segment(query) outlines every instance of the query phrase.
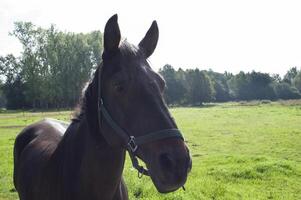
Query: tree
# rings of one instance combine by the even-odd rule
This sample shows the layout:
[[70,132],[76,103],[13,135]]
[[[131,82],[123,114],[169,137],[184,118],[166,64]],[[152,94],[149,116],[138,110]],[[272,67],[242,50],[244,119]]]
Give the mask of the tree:
[[253,71],[249,75],[248,73],[249,85],[249,91],[252,91],[250,97],[251,95],[251,99],[271,99],[271,100],[275,99],[276,96],[274,90],[272,86],[272,82],[273,80],[268,73],[262,73]]
[[293,81],[293,80],[297,74],[298,72],[297,67],[294,67],[290,68],[284,76],[283,81],[291,85]]
[[299,71],[297,75],[294,77],[293,84],[298,90],[301,94],[301,71]]
[[214,87],[215,93],[215,101],[220,102],[229,101],[230,99],[229,88],[227,82],[228,76],[227,72],[223,74],[215,72],[212,71],[212,70],[208,70],[207,73],[212,81]]
[[25,89],[25,85],[22,81],[22,77],[18,76],[15,81],[10,83],[6,83],[3,87],[3,90],[7,99],[6,106],[9,109],[17,109],[29,107],[28,102],[26,102],[25,93],[24,94]]
[[272,77],[272,81],[276,83],[280,83],[282,80],[279,74],[272,74],[271,79]]
[[4,86],[2,82],[0,80],[0,108],[4,108],[6,105],[6,98],[3,90]]
[[1,92],[3,96],[1,97],[2,101],[2,104],[6,104],[5,106],[10,109],[14,109],[26,107],[28,106],[28,102],[26,100],[24,92],[25,90],[25,86],[24,82],[22,78],[22,73],[21,64],[20,60],[14,57],[14,56],[10,54],[5,57],[0,57],[0,75],[4,77],[5,80],[5,84],[1,84]]
[[204,71],[200,71],[197,69],[193,70],[187,70],[186,73],[186,79],[188,88],[187,89],[187,99],[189,104],[196,105],[200,105],[204,102],[208,102],[212,100],[214,100],[215,91],[214,90],[213,84],[210,78]]
[[159,73],[162,75],[165,80],[166,84],[166,89],[164,95],[165,95],[165,99],[168,104],[180,104],[183,102],[183,98],[186,92],[186,90],[181,80],[181,78],[177,73],[172,66],[167,64],[161,69],[159,69]]
[[230,79],[229,78],[228,83],[230,90],[229,92],[233,99],[240,100],[249,100],[251,99],[250,96],[248,89],[248,83],[247,76],[244,72],[240,72],[240,73],[234,76]]
[[227,83],[225,83],[219,80],[214,80],[215,99],[218,102],[223,102],[228,101],[232,98],[230,98],[229,89]]

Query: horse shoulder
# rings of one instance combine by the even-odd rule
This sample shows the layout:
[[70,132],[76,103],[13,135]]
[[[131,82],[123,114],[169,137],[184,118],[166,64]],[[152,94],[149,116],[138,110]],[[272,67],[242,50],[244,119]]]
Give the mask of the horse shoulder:
[[[64,126],[56,121],[48,119],[46,119],[30,125],[24,128],[16,138],[14,148],[14,184],[16,188],[19,193],[21,199],[27,199],[26,196],[32,196],[31,192],[32,193],[36,193],[35,190],[39,190],[38,188],[41,181],[46,177],[41,177],[44,168],[47,164],[47,162],[55,150],[62,137],[64,133]],[[27,190],[32,187],[31,191]]]

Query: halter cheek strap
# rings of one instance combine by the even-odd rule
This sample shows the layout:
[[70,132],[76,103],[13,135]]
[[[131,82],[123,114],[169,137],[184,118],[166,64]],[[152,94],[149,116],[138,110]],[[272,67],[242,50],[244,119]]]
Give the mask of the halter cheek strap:
[[98,88],[99,86],[98,93],[98,119],[100,129],[102,126],[102,116],[105,120],[115,132],[122,140],[123,142],[123,146],[128,152],[130,156],[132,162],[132,166],[136,169],[138,170],[138,175],[140,178],[143,174],[149,176],[149,174],[148,170],[141,166],[140,166],[138,161],[136,152],[139,146],[144,144],[149,143],[156,141],[175,137],[184,140],[184,139],[181,133],[178,129],[166,129],[153,132],[143,135],[144,136],[135,137],[129,134],[116,123],[107,110],[104,105],[104,102],[101,96],[101,77],[102,67],[100,67],[98,73]]

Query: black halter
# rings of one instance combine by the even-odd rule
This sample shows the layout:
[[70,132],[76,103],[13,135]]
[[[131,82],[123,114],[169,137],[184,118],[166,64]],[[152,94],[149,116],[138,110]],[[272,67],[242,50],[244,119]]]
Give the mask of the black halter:
[[104,106],[104,102],[101,96],[101,83],[102,65],[99,69],[98,74],[98,88],[99,86],[98,95],[98,115],[99,127],[101,128],[102,121],[101,119],[102,115],[106,121],[116,133],[122,140],[123,142],[123,146],[128,152],[130,156],[132,162],[132,166],[136,169],[138,170],[138,175],[140,178],[143,174],[149,176],[149,174],[148,170],[144,168],[145,167],[139,165],[136,152],[139,146],[140,145],[151,142],[168,138],[177,137],[183,140],[184,140],[183,136],[182,135],[178,129],[167,129],[161,130],[154,132],[152,132],[142,136],[136,137],[133,136],[128,133],[117,124],[111,116],[108,111]]

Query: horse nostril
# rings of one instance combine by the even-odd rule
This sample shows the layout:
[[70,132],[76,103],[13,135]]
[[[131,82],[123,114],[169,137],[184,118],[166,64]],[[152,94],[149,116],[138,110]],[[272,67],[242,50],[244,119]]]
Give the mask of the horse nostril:
[[170,156],[166,153],[162,154],[161,154],[159,158],[159,161],[162,167],[167,170],[171,170],[173,167],[173,161]]

